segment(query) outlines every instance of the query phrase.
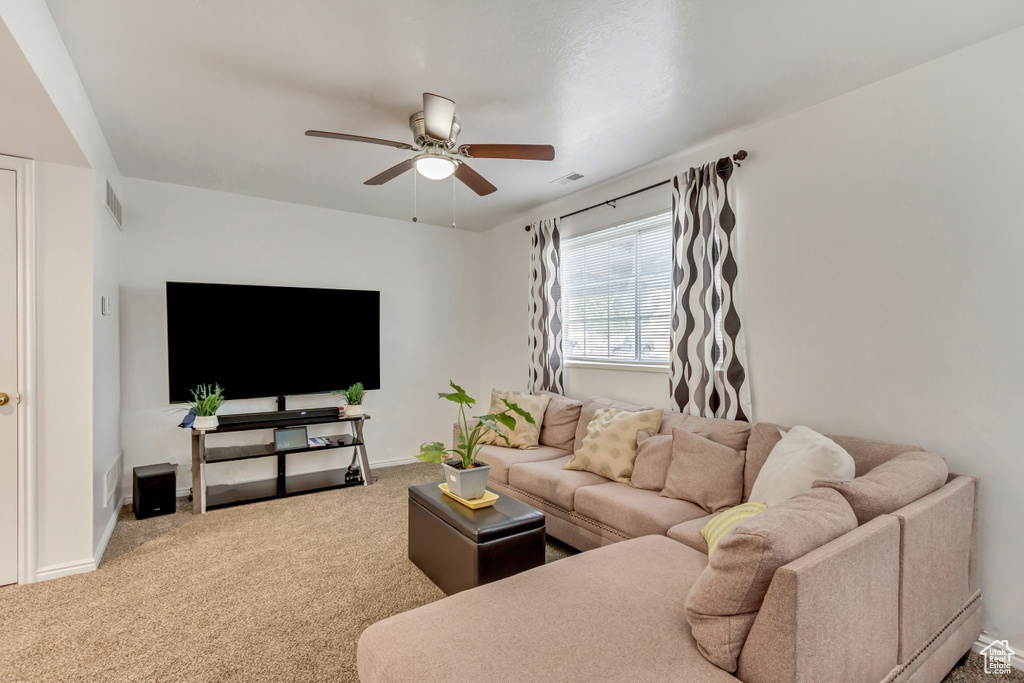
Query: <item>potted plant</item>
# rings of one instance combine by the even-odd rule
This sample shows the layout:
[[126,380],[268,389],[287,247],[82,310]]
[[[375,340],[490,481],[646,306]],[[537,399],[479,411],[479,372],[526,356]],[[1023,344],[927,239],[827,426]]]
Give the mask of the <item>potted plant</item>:
[[191,392],[193,399],[191,406],[195,416],[192,427],[201,430],[215,429],[219,424],[216,413],[226,400],[219,384],[209,385],[202,384]]
[[363,403],[366,393],[362,383],[357,382],[349,387],[349,389],[332,391],[332,394],[340,397],[345,400],[346,404],[344,408],[346,417],[359,417],[363,415]]
[[[534,418],[516,404],[502,398],[507,410],[498,413],[477,416],[475,425],[471,428],[466,417],[466,407],[475,405],[475,400],[460,387],[451,382],[452,393],[439,393],[438,397],[459,404],[458,441],[455,448],[447,450],[442,442],[423,443],[420,452],[416,457],[422,461],[442,464],[449,492],[468,501],[484,496],[490,465],[477,462],[477,456],[482,445],[481,440],[487,430],[493,430],[509,445],[508,437],[499,428],[499,424],[513,430],[516,424],[516,415],[534,425]],[[456,457],[448,459],[448,453]]]

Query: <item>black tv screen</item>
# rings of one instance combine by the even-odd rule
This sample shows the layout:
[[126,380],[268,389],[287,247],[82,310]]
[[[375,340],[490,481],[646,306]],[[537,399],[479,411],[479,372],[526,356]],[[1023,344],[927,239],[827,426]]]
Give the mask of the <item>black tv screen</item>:
[[166,282],[168,340],[169,398],[171,403],[191,401],[191,391],[200,384],[220,384],[228,400],[235,399],[323,393],[361,382],[367,390],[380,389],[379,318],[379,291]]

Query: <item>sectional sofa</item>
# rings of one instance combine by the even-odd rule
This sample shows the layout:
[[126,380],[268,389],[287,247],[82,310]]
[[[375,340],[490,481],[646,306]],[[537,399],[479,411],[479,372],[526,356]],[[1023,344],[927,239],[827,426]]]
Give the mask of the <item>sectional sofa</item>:
[[[702,528],[713,515],[697,505],[586,472],[562,469],[585,435],[589,420],[601,406],[642,411],[644,407],[596,397],[583,402],[553,396],[546,412],[537,450],[485,447],[480,458],[491,465],[490,489],[523,501],[545,512],[548,534],[586,552],[379,622],[365,631],[358,646],[359,674],[364,682],[486,679],[490,681],[743,681],[750,683],[845,681],[941,681],[980,634],[981,598],[978,581],[977,479],[952,473],[932,491],[872,518],[775,570],[731,672],[716,666],[696,640],[686,615],[687,598],[709,564]],[[736,422],[665,412],[660,433],[680,428],[728,445],[744,455],[743,501],[747,500],[758,474],[781,435],[779,425]],[[853,457],[858,478],[903,454],[922,451],[917,447],[852,437],[830,437]],[[901,490],[897,474],[885,483]]]

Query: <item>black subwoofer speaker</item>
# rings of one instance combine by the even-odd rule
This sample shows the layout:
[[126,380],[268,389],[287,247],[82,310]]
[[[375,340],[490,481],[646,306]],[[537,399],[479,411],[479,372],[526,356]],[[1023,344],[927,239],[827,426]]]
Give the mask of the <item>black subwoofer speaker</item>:
[[175,512],[176,466],[168,463],[136,467],[133,470],[133,510],[137,519],[143,519]]

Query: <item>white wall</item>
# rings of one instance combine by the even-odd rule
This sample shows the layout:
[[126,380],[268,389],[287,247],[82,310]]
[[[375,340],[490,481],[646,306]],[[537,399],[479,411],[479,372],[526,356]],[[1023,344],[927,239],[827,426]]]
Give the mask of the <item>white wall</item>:
[[[76,495],[88,495],[92,501],[89,557],[98,564],[119,510],[120,492],[104,496],[104,482],[107,471],[116,466],[120,452],[119,367],[119,344],[116,306],[118,269],[118,230],[104,207],[107,178],[117,187],[118,169],[78,75],[44,0],[0,0],[0,17],[34,72],[12,100],[31,107],[29,119],[36,124],[27,131],[16,131],[15,141],[23,145],[35,135],[45,134],[45,144],[32,140],[23,153],[40,161],[91,165],[92,199],[88,212],[75,217],[87,234],[74,237],[91,240],[90,254],[95,260],[85,281],[71,281],[72,271],[67,272],[67,284],[90,294],[81,313],[93,315],[90,331],[93,356],[89,364],[94,378],[88,397],[80,395],[74,407],[77,414],[87,413],[92,421],[91,442],[75,448],[74,457],[91,462],[91,477],[76,480]],[[76,572],[89,564],[78,552],[78,539],[63,548],[52,547],[54,554],[74,563]],[[99,313],[99,296],[111,296],[115,304],[113,315],[102,318]],[[61,497],[41,494],[39,504],[61,505]],[[63,513],[40,509],[40,519]],[[46,91],[42,97],[26,97],[37,89]],[[42,578],[51,577],[62,572],[48,572]],[[59,147],[51,143],[52,139],[63,142]],[[59,192],[50,197],[60,202]],[[47,400],[41,389],[40,400]],[[46,256],[40,253],[40,263]]]
[[[91,302],[93,326],[93,428],[92,469],[93,517],[93,558],[98,565],[117,518],[124,496],[120,485],[108,493],[106,489],[106,477],[111,468],[118,468],[117,480],[119,485],[123,474],[119,466],[121,447],[120,406],[120,329],[119,325],[120,231],[105,206],[106,180],[102,173],[94,172],[92,212],[93,220],[93,281]],[[110,315],[104,316],[101,311],[101,297],[110,297]]]
[[[121,310],[123,437],[126,485],[134,466],[168,461],[179,464],[178,490],[190,487],[190,441],[188,432],[175,427],[183,415],[168,404],[165,287],[167,280],[379,290],[381,294],[381,390],[369,393],[365,408],[372,416],[365,429],[370,463],[411,459],[423,441],[449,440],[454,411],[435,397],[451,380],[478,385],[479,250],[481,234],[147,181],[124,178],[121,186],[127,226],[122,243]],[[272,460],[208,466],[210,482],[241,481],[272,477],[276,471]],[[326,453],[292,456],[296,469],[316,469],[342,459],[347,466],[351,451],[329,458]],[[346,338],[359,329],[334,326],[330,311],[325,311],[326,329],[307,334],[328,334],[337,339],[338,353],[345,354]],[[223,411],[274,410],[274,400],[229,401]],[[290,405],[335,405],[330,396],[288,401]],[[202,333],[203,304],[196,302],[197,335]],[[271,343],[254,335],[253,344]]]
[[[1024,29],[1018,29],[780,120],[727,136],[700,150],[682,153],[484,234],[484,299],[502,297],[511,302],[509,316],[484,309],[482,348],[501,353],[481,358],[481,388],[524,384],[528,240],[522,226],[531,219],[564,213],[668,177],[691,166],[746,148],[751,157],[736,174],[743,324],[747,336],[755,418],[787,424],[803,423],[824,431],[914,443],[945,456],[952,469],[981,476],[982,587],[986,597],[985,628],[1006,636],[1024,633],[1024,589],[1019,572],[1024,546],[1017,503],[1024,488],[1018,425],[1024,421],[1024,355],[1024,270],[1024,171],[1024,88],[1019,87],[1019,65],[1024,62]],[[569,393],[579,396],[596,392],[664,406],[668,386],[658,375],[570,370]],[[626,221],[632,212],[625,206],[594,211],[588,220]],[[644,201],[670,206],[668,188],[656,198]]]
[[50,163],[36,163],[36,211],[38,366],[38,534],[37,565],[43,576],[65,573],[68,564],[73,572],[92,568],[92,474],[93,324],[91,309],[93,269],[92,193],[93,171]]

